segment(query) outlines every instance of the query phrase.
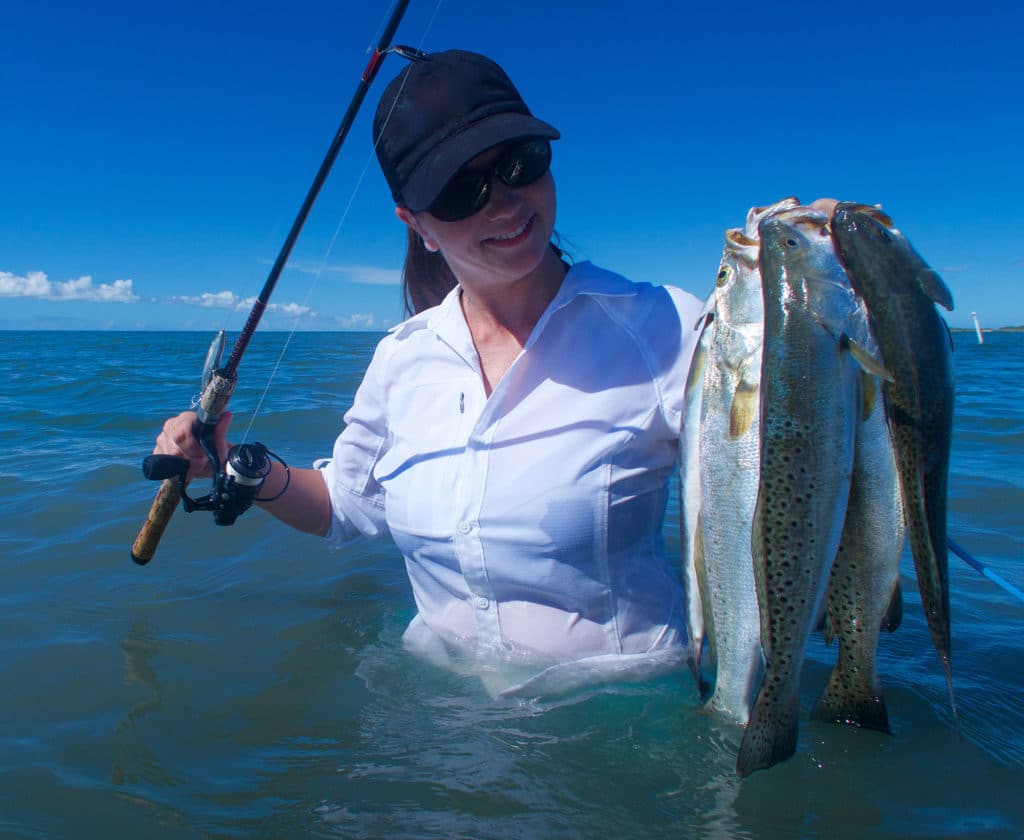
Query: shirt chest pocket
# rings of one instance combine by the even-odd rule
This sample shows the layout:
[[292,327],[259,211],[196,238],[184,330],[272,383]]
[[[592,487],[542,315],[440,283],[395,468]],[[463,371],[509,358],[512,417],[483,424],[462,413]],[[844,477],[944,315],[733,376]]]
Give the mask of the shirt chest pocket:
[[453,494],[472,423],[467,410],[466,382],[449,380],[396,389],[388,395],[389,428],[391,436],[390,447],[374,468],[374,477],[384,490],[387,521],[391,530],[434,537],[450,536],[454,528]]

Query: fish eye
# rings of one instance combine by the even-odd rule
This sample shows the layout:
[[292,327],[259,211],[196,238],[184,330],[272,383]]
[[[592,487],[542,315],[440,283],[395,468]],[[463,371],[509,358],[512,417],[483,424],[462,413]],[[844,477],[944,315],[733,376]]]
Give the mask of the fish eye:
[[785,241],[785,245],[790,248],[799,248],[799,242],[793,237],[788,237]]
[[728,267],[724,265],[720,270],[717,276],[716,281],[716,285],[721,286],[725,285],[729,278],[731,273]]

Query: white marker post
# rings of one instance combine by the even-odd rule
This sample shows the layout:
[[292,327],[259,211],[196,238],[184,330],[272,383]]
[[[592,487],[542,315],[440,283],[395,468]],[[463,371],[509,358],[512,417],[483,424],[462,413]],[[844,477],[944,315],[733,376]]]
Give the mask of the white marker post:
[[973,319],[979,344],[983,344],[984,340],[976,312],[971,313]]

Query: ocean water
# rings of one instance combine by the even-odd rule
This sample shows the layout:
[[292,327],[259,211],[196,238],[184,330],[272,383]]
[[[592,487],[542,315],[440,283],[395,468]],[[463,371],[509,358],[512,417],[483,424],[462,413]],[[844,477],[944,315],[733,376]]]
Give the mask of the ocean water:
[[[163,419],[190,405],[211,336],[194,333],[0,332],[0,676],[0,836],[517,838],[664,837],[1024,837],[1024,604],[950,555],[954,682],[960,714],[959,729],[923,619],[909,553],[901,562],[906,605],[903,627],[880,641],[880,665],[893,735],[804,721],[795,758],[740,781],[733,771],[740,731],[702,713],[688,673],[545,701],[492,700],[473,679],[440,672],[406,655],[399,639],[414,610],[400,555],[387,540],[332,554],[315,538],[289,531],[255,510],[229,529],[214,526],[208,514],[176,514],[152,563],[138,568],[128,554],[155,491],[139,470]],[[981,347],[971,333],[956,334],[957,412],[950,482],[950,535],[991,569],[1024,589],[1024,334],[989,334]],[[378,336],[358,333],[296,334],[268,386],[288,336],[258,333],[241,366],[233,436],[264,441],[293,465],[307,465],[329,450]],[[825,682],[836,652],[815,640],[805,669],[801,705],[808,711]],[[667,543],[678,554],[674,501],[670,502]]]

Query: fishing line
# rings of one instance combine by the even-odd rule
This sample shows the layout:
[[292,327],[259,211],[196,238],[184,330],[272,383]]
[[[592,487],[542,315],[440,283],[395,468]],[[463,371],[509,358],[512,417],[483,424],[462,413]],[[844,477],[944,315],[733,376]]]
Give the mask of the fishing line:
[[1024,592],[1004,579],[972,556],[963,548],[947,536],[947,544],[949,548],[970,566],[987,578],[1024,603]]
[[[319,265],[313,273],[313,277],[301,305],[307,309],[314,292],[330,258],[360,188],[376,155],[376,149],[380,139],[379,134],[374,140],[371,150],[365,161],[361,171]],[[242,443],[246,441],[258,416],[297,329],[293,326],[286,338],[265,386],[251,415],[242,437]],[[437,0],[435,7],[419,39],[416,49],[422,50],[440,10],[443,0]],[[368,54],[372,51],[388,16],[394,8],[393,3],[387,14],[381,21],[367,49]],[[382,128],[390,121],[394,108],[393,104],[384,121]],[[404,87],[404,79],[399,94]]]

